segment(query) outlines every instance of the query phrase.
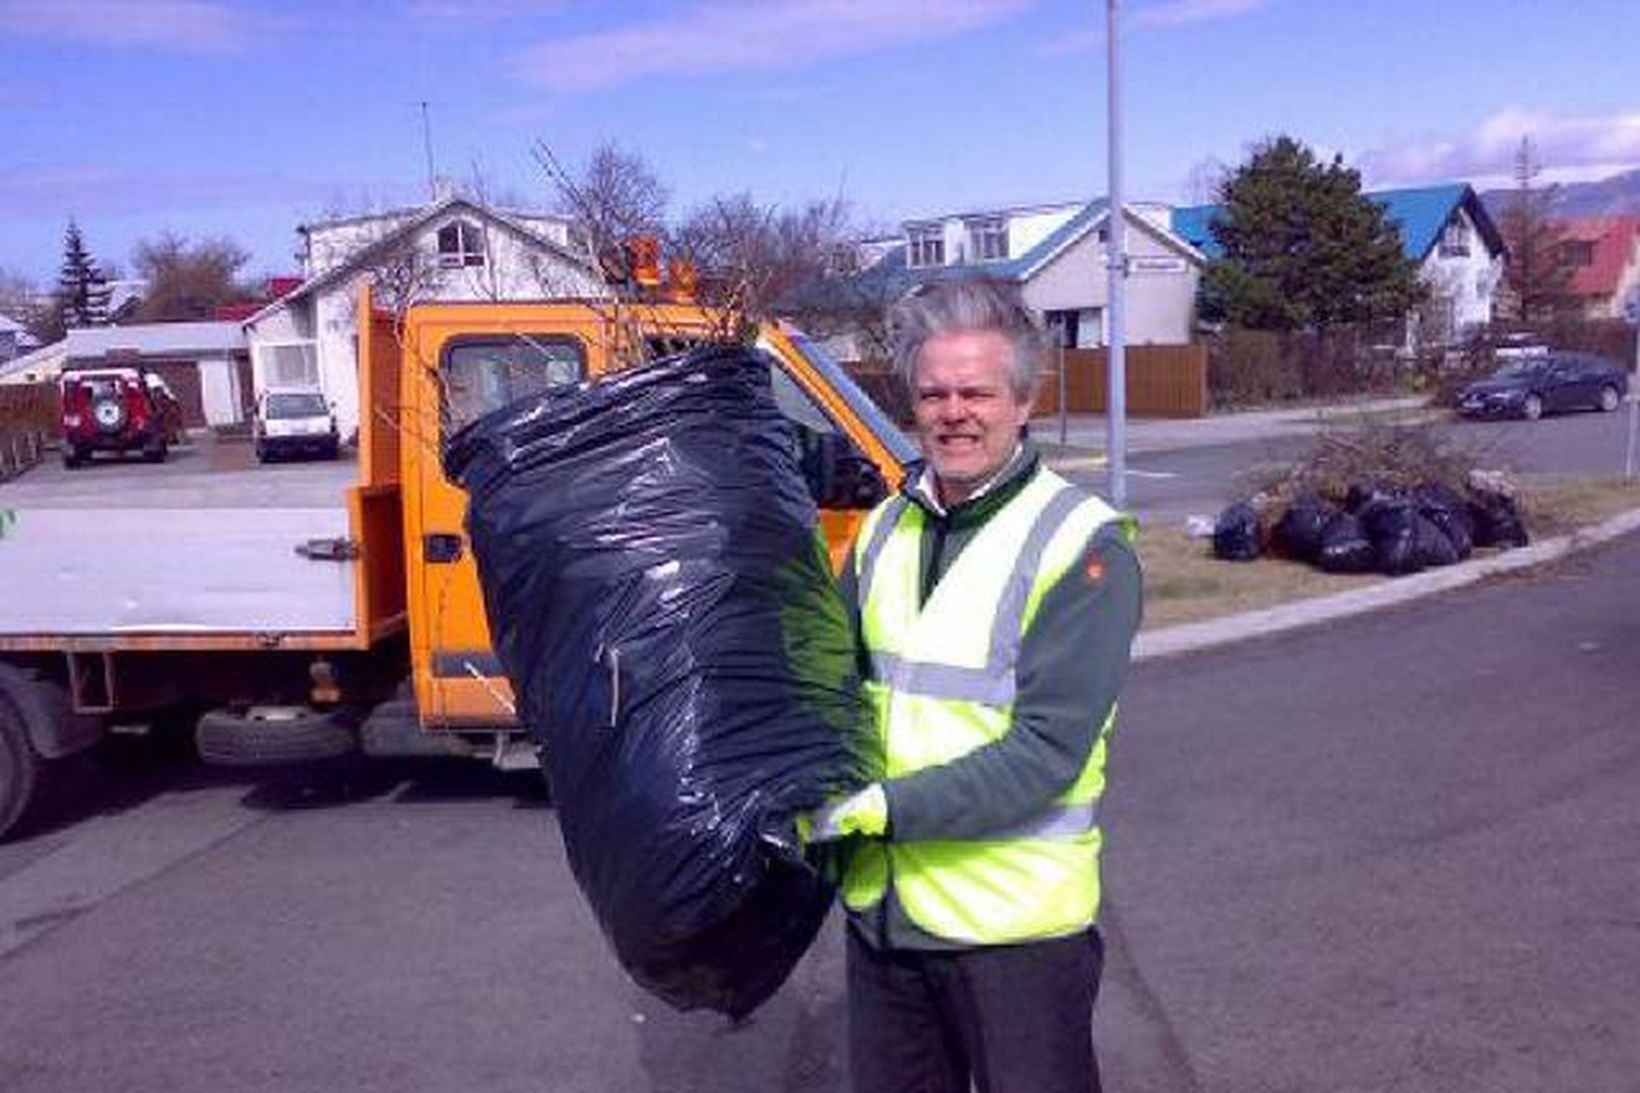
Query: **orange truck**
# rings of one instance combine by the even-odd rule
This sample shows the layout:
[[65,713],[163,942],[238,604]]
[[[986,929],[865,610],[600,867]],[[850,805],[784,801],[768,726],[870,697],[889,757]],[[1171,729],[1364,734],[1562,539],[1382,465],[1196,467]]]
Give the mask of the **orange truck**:
[[[689,302],[591,300],[514,303],[424,303],[392,316],[374,308],[367,289],[358,300],[358,351],[361,417],[355,477],[328,508],[278,508],[265,502],[239,509],[21,510],[0,514],[0,833],[15,827],[51,777],[70,773],[64,758],[95,745],[110,731],[145,733],[188,726],[206,762],[251,766],[362,754],[467,756],[508,768],[535,765],[539,756],[513,715],[512,693],[493,653],[477,576],[464,536],[465,494],[442,473],[443,440],[466,422],[509,402],[718,337],[727,327],[725,316]],[[777,402],[807,440],[824,530],[839,562],[865,512],[913,455],[907,440],[836,363],[802,334],[777,323],[736,330],[766,352]],[[116,525],[128,546],[98,548]]]

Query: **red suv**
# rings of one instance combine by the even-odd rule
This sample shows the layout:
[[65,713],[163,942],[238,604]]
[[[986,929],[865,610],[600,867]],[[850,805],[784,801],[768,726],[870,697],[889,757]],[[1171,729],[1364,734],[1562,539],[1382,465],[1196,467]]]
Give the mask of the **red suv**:
[[163,385],[143,369],[132,367],[100,367],[65,371],[61,378],[61,415],[63,434],[63,462],[67,468],[76,468],[98,451],[117,452],[140,451],[146,461],[161,462],[167,457],[170,428]]

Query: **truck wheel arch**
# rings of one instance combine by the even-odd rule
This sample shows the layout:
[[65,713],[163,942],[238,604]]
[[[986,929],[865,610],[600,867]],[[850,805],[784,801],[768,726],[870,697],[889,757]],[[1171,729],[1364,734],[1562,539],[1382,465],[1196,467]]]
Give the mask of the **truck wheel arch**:
[[61,758],[85,750],[99,742],[104,734],[103,725],[98,718],[74,713],[66,688],[57,682],[13,665],[0,662],[0,697],[7,699],[19,718],[28,743],[39,757],[47,760]]
[[74,714],[65,689],[56,682],[11,664],[0,662],[0,837],[17,824],[44,795],[49,772],[48,762],[90,747],[101,739],[103,727],[99,720]]

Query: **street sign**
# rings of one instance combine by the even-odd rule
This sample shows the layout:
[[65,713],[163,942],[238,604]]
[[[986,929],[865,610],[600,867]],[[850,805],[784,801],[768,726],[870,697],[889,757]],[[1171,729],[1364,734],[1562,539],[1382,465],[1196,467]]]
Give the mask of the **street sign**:
[[1162,256],[1130,256],[1128,260],[1129,272],[1137,274],[1158,273],[1176,274],[1184,272],[1187,267],[1185,259],[1176,257]]

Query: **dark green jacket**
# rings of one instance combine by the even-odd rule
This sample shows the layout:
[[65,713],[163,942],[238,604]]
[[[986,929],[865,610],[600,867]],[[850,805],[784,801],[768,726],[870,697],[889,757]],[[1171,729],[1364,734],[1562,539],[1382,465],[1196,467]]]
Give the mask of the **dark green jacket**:
[[[1083,556],[1044,596],[1020,648],[1013,726],[1004,736],[949,763],[886,782],[891,839],[917,840],[975,837],[1017,823],[1048,805],[1079,776],[1122,684],[1142,612],[1142,574],[1137,557],[1119,529],[1106,526],[1090,542]],[[987,491],[947,512],[921,487],[921,468],[913,466],[901,491],[927,515],[921,549],[923,602],[977,531],[1039,471],[1039,456],[1028,440]],[[868,942],[880,947],[933,948],[956,947],[916,929],[892,897],[892,885],[888,899],[854,922]],[[852,566],[847,566],[841,580],[860,640],[858,590]],[[869,671],[869,656],[861,644],[862,671]]]

